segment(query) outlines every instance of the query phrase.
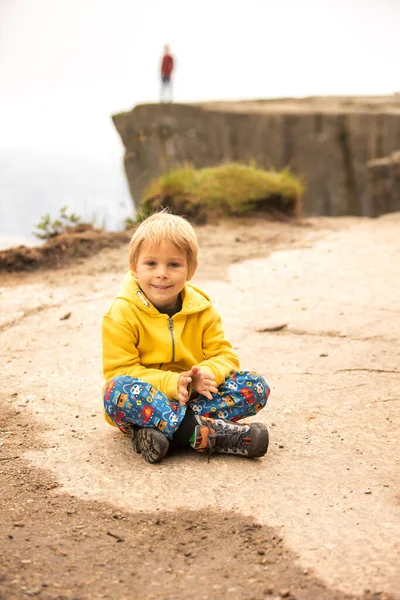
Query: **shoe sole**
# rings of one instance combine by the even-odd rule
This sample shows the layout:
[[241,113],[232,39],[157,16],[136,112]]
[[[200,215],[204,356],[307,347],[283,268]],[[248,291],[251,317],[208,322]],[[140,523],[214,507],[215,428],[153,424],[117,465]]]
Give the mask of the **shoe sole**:
[[141,453],[140,445],[139,444],[138,437],[139,427],[135,426],[136,425],[131,425],[131,427],[129,433],[134,451],[139,454]]
[[250,426],[249,434],[252,438],[252,442],[247,455],[248,458],[256,458],[264,456],[267,452],[269,443],[269,435],[267,427],[261,423],[255,423]]
[[165,435],[157,429],[149,428],[141,428],[137,434],[137,441],[143,458],[148,462],[152,464],[160,462],[166,454],[169,448],[169,442]]

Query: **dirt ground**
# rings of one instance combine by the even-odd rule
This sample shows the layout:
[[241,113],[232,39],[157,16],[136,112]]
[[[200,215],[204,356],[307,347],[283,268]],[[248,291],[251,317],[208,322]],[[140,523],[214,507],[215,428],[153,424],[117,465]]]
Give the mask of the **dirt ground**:
[[295,225],[252,220],[197,227],[200,244],[200,267],[194,282],[210,293],[223,315],[225,327],[245,367],[261,371],[273,389],[268,407],[257,417],[269,426],[271,437],[269,453],[262,459],[252,461],[217,455],[208,463],[196,453],[185,451],[169,455],[160,465],[149,465],[131,450],[129,442],[103,421],[101,410],[100,320],[117,289],[126,268],[127,244],[100,249],[88,259],[73,253],[73,261],[58,268],[0,275],[1,422],[0,427],[0,600],[37,596],[44,599],[140,599],[289,598],[303,600],[358,598],[387,600],[399,597],[399,400],[400,270],[399,213],[378,219],[307,219]]

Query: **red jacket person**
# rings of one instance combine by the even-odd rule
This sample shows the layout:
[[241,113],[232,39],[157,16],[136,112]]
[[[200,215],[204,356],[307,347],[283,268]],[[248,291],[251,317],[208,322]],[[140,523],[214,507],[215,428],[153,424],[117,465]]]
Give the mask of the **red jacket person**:
[[174,61],[173,57],[170,52],[169,46],[167,44],[164,48],[164,54],[162,59],[161,68],[161,96],[160,98],[161,102],[167,99],[172,102],[172,74],[174,66]]

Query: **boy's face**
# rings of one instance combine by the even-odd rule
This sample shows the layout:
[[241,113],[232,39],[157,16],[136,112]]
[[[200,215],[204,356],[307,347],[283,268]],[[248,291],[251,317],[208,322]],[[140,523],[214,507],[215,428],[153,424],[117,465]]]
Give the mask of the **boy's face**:
[[144,243],[138,257],[137,265],[133,271],[134,276],[138,279],[141,288],[147,297],[154,306],[159,309],[173,309],[176,305],[180,293],[188,279],[188,262],[186,254],[171,242],[167,240],[163,240],[159,246],[155,246],[150,243]]

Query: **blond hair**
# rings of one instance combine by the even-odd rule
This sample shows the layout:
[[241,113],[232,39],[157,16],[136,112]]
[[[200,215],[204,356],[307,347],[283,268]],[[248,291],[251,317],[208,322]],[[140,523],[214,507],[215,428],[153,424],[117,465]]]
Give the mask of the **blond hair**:
[[197,266],[198,248],[198,244],[195,232],[191,224],[183,217],[171,214],[166,211],[161,211],[152,215],[143,221],[136,230],[131,239],[128,252],[129,267],[133,271],[135,270],[140,252],[143,244],[148,243],[159,245],[163,240],[167,240],[176,245],[178,248],[186,253],[188,264],[188,275],[190,279],[193,275]]

